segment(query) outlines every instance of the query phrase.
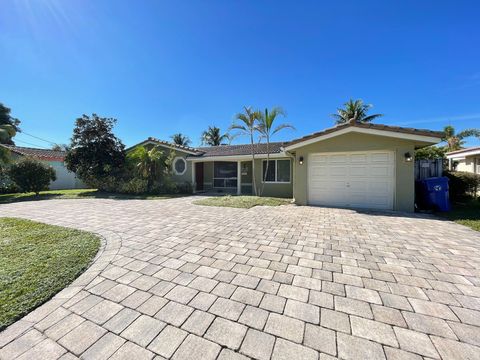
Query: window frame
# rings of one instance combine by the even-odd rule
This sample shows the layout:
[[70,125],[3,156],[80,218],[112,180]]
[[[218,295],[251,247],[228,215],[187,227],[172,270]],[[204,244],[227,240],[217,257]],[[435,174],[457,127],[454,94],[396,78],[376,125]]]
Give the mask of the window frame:
[[[266,159],[262,159],[262,174],[261,181],[262,183],[275,184],[290,184],[292,180],[292,170],[291,163],[292,165],[291,159],[287,158],[289,159],[281,158],[283,159],[269,159],[268,161],[272,161],[276,162],[275,163],[275,180],[273,181],[264,181],[265,177],[264,168],[264,163],[268,160]],[[278,181],[278,167],[277,162],[280,161],[288,161],[289,165],[289,181]]]
[[[187,163],[186,159],[180,156],[178,156],[174,158],[173,164],[173,168],[175,175],[180,176],[185,174],[187,170]],[[176,168],[176,164],[178,160],[182,160],[184,163],[185,167],[183,172],[178,172]]]

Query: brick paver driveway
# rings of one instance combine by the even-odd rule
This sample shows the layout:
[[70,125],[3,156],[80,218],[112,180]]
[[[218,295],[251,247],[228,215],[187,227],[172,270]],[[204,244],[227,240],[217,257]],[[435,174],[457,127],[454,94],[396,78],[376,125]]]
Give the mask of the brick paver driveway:
[[336,357],[344,359],[480,359],[480,234],[459,225],[435,219],[384,214],[369,214],[346,210],[288,206],[269,208],[240,209],[204,207],[191,204],[192,198],[155,201],[116,200],[58,200],[0,205],[1,216],[16,216],[98,232],[106,239],[103,250],[89,270],[53,299],[0,334],[1,359],[23,358],[70,359],[77,357],[89,359],[149,359],[154,357],[180,359],[332,359]]

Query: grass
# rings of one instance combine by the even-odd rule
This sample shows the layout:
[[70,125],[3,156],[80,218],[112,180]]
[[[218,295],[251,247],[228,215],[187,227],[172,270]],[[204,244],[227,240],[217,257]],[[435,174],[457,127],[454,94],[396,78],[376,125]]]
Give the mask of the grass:
[[100,245],[100,240],[96,235],[82,231],[44,224],[27,220],[12,218],[0,218],[0,331],[35,308],[48,300],[78,277],[88,266],[96,254]]
[[268,197],[248,196],[237,196],[225,195],[227,196],[211,197],[194,201],[194,204],[198,205],[211,206],[227,207],[240,208],[251,208],[255,206],[276,206],[285,205],[290,203],[290,199]]
[[477,231],[480,231],[480,200],[479,199],[475,200],[466,200],[465,202],[453,204],[453,208],[451,212],[446,213],[442,213],[441,216],[458,223],[469,227]]
[[58,190],[42,191],[38,196],[33,193],[22,193],[0,194],[0,204],[24,201],[46,200],[53,199],[79,199],[98,198],[122,200],[129,199],[167,199],[181,196],[185,196],[185,194],[175,194],[153,195],[136,195],[122,194],[102,192],[95,189],[74,189],[72,190]]

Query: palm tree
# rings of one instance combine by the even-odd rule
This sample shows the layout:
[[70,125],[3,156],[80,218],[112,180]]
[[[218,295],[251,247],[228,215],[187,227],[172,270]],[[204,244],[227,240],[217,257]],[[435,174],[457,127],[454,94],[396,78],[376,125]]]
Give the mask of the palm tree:
[[171,138],[174,144],[188,147],[191,143],[191,141],[189,137],[181,133],[177,133],[173,135],[172,134]]
[[255,111],[250,107],[244,106],[244,113],[238,113],[234,118],[240,122],[238,123],[233,123],[229,130],[239,130],[241,135],[245,135],[250,137],[251,148],[252,162],[252,183],[255,195],[257,195],[257,190],[255,176],[255,157],[254,138],[254,134],[259,130],[258,123],[262,116],[262,114],[259,110]]
[[261,116],[259,120],[258,131],[266,141],[267,159],[266,168],[264,174],[260,195],[261,196],[263,192],[265,182],[268,171],[270,156],[269,146],[271,137],[283,129],[289,128],[291,129],[295,129],[292,125],[284,123],[278,125],[274,128],[274,123],[277,116],[285,116],[283,109],[279,107],[275,107],[269,111],[266,107],[264,113],[261,113]]
[[202,134],[201,139],[202,145],[217,146],[222,145],[222,144],[224,140],[228,140],[228,134],[221,134],[221,130],[218,127],[214,126],[209,126],[208,130],[204,131]]
[[347,103],[344,104],[344,108],[338,108],[336,114],[330,115],[336,120],[336,124],[342,124],[352,122],[365,123],[370,122],[376,118],[383,116],[383,114],[379,114],[367,115],[369,109],[374,106],[369,104],[364,104],[362,100],[354,100],[350,99]]
[[150,189],[154,182],[160,180],[165,171],[167,166],[166,163],[167,158],[160,146],[156,146],[150,149],[150,150],[143,146],[139,146],[127,155],[127,159],[135,168],[137,172],[143,179],[147,180],[147,187]]
[[447,143],[447,151],[453,151],[458,150],[462,148],[465,142],[464,138],[472,137],[472,136],[476,137],[480,139],[480,129],[467,129],[460,132],[456,134],[454,127],[449,125],[449,126],[444,127],[444,137],[441,139]]

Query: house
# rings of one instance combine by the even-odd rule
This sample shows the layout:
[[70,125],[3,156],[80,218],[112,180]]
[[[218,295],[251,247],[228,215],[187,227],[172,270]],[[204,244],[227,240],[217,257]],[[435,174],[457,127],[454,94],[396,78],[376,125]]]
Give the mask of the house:
[[[255,172],[257,186],[261,185],[266,171],[263,196],[294,198],[297,204],[383,209],[406,211],[414,211],[414,174],[413,155],[415,149],[440,142],[443,134],[439,132],[375,124],[347,123],[287,142],[270,143],[270,162],[267,170],[267,151],[266,144],[255,144]],[[157,145],[175,152],[175,159],[173,163],[174,179],[179,182],[191,182],[195,191],[232,192],[238,194],[252,194],[252,174],[251,145],[225,145],[213,147],[190,147],[180,146],[153,138],[149,138],[138,145]]]
[[446,157],[448,160],[450,170],[463,171],[473,173],[480,174],[480,147],[469,147],[463,149],[446,153]]
[[64,164],[64,159],[66,155],[66,151],[33,148],[14,146],[10,145],[0,144],[0,145],[10,150],[11,155],[14,160],[24,156],[29,156],[51,167],[55,170],[57,179],[50,183],[49,190],[70,189],[74,189],[85,188],[85,186],[80,179],[77,178],[73,172],[68,171]]

